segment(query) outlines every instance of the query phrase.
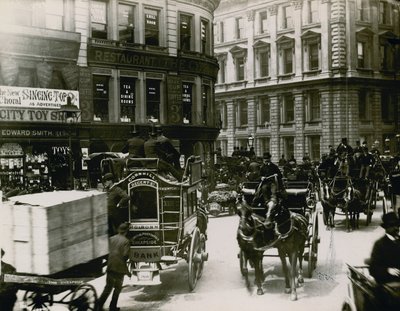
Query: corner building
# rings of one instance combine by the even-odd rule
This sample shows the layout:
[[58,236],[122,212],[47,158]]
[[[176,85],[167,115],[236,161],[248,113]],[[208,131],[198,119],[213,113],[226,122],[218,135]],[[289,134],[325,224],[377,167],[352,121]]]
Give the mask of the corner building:
[[[141,0],[137,1],[125,0],[3,0],[1,4],[0,36],[3,43],[0,48],[1,73],[0,82],[0,151],[2,187],[12,183],[29,184],[26,173],[37,176],[35,183],[55,178],[64,174],[60,171],[51,178],[49,170],[66,166],[70,144],[73,156],[74,176],[82,175],[82,155],[105,151],[120,152],[134,126],[146,137],[151,123],[162,124],[165,134],[184,155],[200,155],[206,161],[210,161],[214,143],[219,131],[214,104],[214,88],[218,71],[218,64],[213,54],[213,14],[220,0]],[[59,110],[69,96],[81,112],[78,123],[66,124]],[[31,161],[45,165],[46,169],[36,165],[31,165]]]
[[314,159],[319,159],[322,154],[328,152],[328,145],[338,146],[342,137],[347,137],[349,143],[354,147],[356,140],[367,141],[369,147],[378,139],[381,149],[387,146],[393,153],[396,148],[395,136],[399,131],[399,42],[399,1],[357,0],[299,0],[295,1],[223,0],[215,13],[214,33],[215,37],[215,52],[220,68],[216,89],[217,108],[221,116],[222,129],[217,144],[225,155],[231,155],[234,146],[248,146],[250,134],[254,139],[254,147],[258,156],[269,150],[276,162],[283,153],[287,159],[292,154],[300,161],[306,152]]

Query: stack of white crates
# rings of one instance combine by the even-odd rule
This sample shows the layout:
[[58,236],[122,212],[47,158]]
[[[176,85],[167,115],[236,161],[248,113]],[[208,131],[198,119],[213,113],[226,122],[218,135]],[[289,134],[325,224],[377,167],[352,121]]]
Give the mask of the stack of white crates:
[[13,197],[8,201],[4,202],[0,210],[0,221],[1,247],[6,251],[6,261],[16,267],[17,272],[41,275],[50,275],[103,256],[108,254],[107,212],[106,193],[94,190],[92,191],[58,191],[33,194]]

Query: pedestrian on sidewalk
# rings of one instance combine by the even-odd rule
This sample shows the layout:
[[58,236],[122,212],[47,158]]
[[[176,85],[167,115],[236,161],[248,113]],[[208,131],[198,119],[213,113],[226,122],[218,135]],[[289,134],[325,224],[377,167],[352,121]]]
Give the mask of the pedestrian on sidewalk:
[[118,228],[118,233],[110,238],[109,243],[109,252],[107,266],[106,285],[98,301],[97,310],[102,311],[105,303],[112,290],[113,294],[109,307],[109,311],[118,311],[119,309],[117,306],[119,296],[122,289],[123,281],[125,275],[131,276],[127,266],[127,260],[129,257],[130,243],[128,238],[126,237],[129,227],[128,223],[122,223]]

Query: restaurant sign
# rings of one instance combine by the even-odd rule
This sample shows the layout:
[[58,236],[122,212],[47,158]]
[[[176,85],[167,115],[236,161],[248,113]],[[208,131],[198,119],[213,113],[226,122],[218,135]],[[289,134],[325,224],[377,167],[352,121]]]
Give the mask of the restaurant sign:
[[58,122],[62,122],[63,116],[60,110],[61,105],[67,104],[67,98],[71,96],[71,102],[79,108],[79,92],[71,90],[36,88],[23,87],[3,86],[0,85],[0,121],[25,121]]

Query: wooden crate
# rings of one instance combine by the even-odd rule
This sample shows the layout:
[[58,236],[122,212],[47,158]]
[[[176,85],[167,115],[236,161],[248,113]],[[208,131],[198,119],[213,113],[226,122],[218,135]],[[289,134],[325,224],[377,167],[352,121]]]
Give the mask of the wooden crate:
[[47,275],[62,271],[74,266],[108,254],[107,214],[106,193],[95,191],[59,191],[26,195],[14,197],[10,201],[4,202],[0,212],[1,246],[6,252],[6,261],[15,266],[18,272],[42,275]]

